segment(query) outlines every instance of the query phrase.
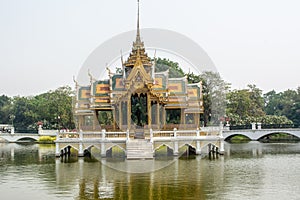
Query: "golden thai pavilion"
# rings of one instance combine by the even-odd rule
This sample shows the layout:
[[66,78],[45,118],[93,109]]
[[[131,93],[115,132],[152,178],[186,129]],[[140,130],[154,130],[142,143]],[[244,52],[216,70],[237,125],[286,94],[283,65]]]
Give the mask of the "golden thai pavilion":
[[194,129],[200,126],[200,115],[203,114],[203,106],[202,87],[201,83],[189,84],[186,77],[178,78],[169,78],[169,71],[160,72],[156,72],[155,68],[156,64],[154,58],[153,60],[147,55],[143,41],[141,41],[139,23],[139,8],[138,10],[136,39],[133,43],[131,52],[125,62],[122,61],[120,73],[108,73],[108,79],[102,80],[96,80],[91,77],[90,85],[84,86],[76,85],[76,90],[75,115],[77,119],[78,129],[85,131],[94,131],[104,129],[117,131],[130,129],[131,133],[138,129],[148,130],[151,128],[155,130],[160,129],[171,129],[175,128]]

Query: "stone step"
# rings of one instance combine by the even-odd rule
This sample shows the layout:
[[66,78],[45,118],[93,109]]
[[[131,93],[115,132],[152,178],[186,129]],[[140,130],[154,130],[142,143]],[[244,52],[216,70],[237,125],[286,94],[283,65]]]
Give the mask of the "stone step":
[[127,143],[127,159],[153,159],[153,153],[152,144],[148,141],[146,140],[136,139],[134,140],[129,140]]

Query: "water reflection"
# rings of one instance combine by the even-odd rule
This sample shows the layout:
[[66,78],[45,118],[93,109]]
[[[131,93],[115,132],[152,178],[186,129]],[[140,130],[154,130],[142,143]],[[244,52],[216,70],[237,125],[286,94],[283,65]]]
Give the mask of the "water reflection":
[[[150,173],[125,173],[113,169],[92,158],[78,158],[72,155],[61,159],[55,159],[55,148],[48,145],[44,146],[35,144],[31,145],[9,144],[0,143],[0,189],[1,195],[7,199],[41,199],[76,199],[80,200],[95,199],[275,199],[299,199],[300,195],[296,187],[300,184],[300,174],[298,168],[300,164],[300,143],[284,144],[264,144],[257,142],[252,142],[245,144],[225,144],[226,155],[213,159],[198,156],[194,159],[175,159],[171,165]],[[123,164],[119,161],[115,162]]]
[[[75,198],[80,200],[91,199],[183,199],[185,198],[204,199],[205,195],[201,180],[201,175],[198,175],[191,173],[189,167],[191,163],[188,161],[178,161],[169,167],[156,172],[155,173],[135,174],[124,173],[116,171],[98,163],[86,163],[79,159],[78,163],[66,172],[66,163],[56,162],[56,173],[57,183],[63,185],[69,182],[77,183],[79,189],[78,196]],[[196,173],[201,171],[201,166],[195,166],[192,170]],[[180,169],[186,174],[178,174],[178,170],[175,169]],[[76,174],[81,174],[77,178]]]

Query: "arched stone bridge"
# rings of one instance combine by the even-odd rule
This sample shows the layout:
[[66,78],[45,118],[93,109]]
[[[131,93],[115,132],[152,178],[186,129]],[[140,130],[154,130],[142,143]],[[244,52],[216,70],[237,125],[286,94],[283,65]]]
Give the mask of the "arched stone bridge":
[[23,133],[25,134],[21,133],[10,134],[8,133],[1,133],[0,135],[0,139],[2,139],[8,142],[16,142],[24,140],[29,140],[38,141],[40,136],[37,134]]
[[278,133],[284,133],[292,135],[296,137],[300,138],[300,128],[289,128],[285,129],[260,129],[250,130],[252,129],[244,130],[223,130],[223,136],[225,140],[236,135],[242,135],[247,137],[252,140],[258,140],[266,136]]

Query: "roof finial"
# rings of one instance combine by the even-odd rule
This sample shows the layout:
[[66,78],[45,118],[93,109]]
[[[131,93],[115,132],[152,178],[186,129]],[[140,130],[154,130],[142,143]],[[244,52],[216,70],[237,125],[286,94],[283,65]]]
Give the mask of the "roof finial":
[[137,18],[137,30],[136,41],[136,45],[138,45],[138,47],[141,43],[140,33],[139,20],[139,0],[137,0],[138,5]]

